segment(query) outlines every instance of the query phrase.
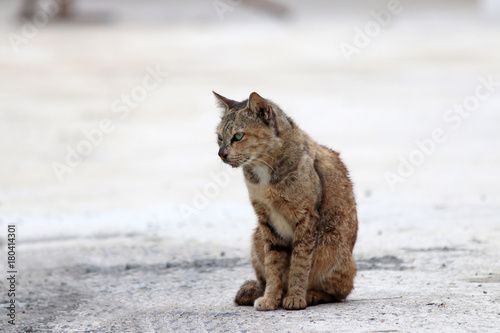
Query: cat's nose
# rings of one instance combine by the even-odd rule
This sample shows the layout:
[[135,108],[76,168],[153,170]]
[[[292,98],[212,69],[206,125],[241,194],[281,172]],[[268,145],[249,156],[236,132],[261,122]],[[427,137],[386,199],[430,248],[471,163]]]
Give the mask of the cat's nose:
[[218,154],[222,159],[226,159],[228,155],[227,151],[224,146],[220,148]]

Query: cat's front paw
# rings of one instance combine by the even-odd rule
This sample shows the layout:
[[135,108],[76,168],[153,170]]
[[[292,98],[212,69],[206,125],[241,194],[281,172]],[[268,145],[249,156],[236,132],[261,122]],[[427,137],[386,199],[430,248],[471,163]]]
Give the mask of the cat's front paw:
[[283,303],[282,305],[284,309],[291,310],[297,310],[304,309],[307,307],[307,303],[305,298],[298,296],[288,296],[284,298]]
[[274,310],[278,308],[278,303],[276,300],[269,298],[264,297],[260,297],[255,301],[254,306],[256,310],[261,311],[269,311]]

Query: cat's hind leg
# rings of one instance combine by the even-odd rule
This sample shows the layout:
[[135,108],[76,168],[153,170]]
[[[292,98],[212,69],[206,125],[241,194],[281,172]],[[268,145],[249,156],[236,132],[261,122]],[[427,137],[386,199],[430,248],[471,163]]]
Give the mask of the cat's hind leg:
[[354,288],[354,278],[356,274],[357,269],[353,258],[350,256],[344,263],[342,266],[342,270],[333,270],[326,279],[322,282],[322,291],[327,294],[331,296],[331,300],[328,302],[339,302],[345,300]]
[[340,302],[346,299],[348,295],[349,295],[353,288],[353,279],[347,275],[338,273],[333,273],[327,280],[322,283],[323,287],[323,290],[319,290],[311,289],[307,291],[306,301],[308,306],[313,305],[335,302]]
[[322,271],[314,270],[310,280],[310,283],[306,299],[308,305],[313,305],[334,302],[340,302],[346,299],[353,289],[354,287],[354,279],[357,270],[352,254],[349,257],[342,260],[332,267],[332,266],[323,265],[324,270]]
[[310,290],[309,291],[308,289],[306,298],[307,304],[308,306],[321,304],[333,302],[335,301],[335,297],[322,291]]

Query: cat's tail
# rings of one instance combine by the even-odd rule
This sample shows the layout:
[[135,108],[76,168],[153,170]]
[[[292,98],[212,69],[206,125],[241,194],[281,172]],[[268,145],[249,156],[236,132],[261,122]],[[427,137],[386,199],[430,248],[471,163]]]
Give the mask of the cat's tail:
[[241,305],[248,305],[252,306],[257,298],[261,297],[264,293],[264,289],[258,282],[254,280],[250,280],[243,283],[236,295],[234,300],[236,304]]

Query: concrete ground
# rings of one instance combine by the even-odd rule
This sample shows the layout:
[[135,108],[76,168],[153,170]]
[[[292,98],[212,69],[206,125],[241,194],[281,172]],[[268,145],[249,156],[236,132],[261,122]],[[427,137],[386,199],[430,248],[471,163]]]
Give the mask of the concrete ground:
[[[50,18],[50,4],[31,20],[17,21],[18,3],[0,1],[0,100],[0,245],[0,300],[3,309],[16,300],[15,326],[8,323],[8,309],[1,310],[0,331],[21,332],[498,332],[500,328],[500,134],[500,28],[498,16],[472,1],[369,2],[357,1],[284,1],[278,6],[265,2],[190,1],[180,5],[162,1],[76,1],[70,22]],[[319,142],[339,151],[351,172],[357,198],[360,229],[355,251],[358,268],[354,291],[346,302],[310,307],[302,311],[257,312],[251,307],[236,307],[232,300],[241,282],[254,277],[249,261],[249,237],[256,223],[240,172],[229,169],[218,161],[214,130],[218,120],[212,90],[234,99],[245,99],[254,90],[276,102]],[[15,296],[9,295],[8,225],[16,226]]]

